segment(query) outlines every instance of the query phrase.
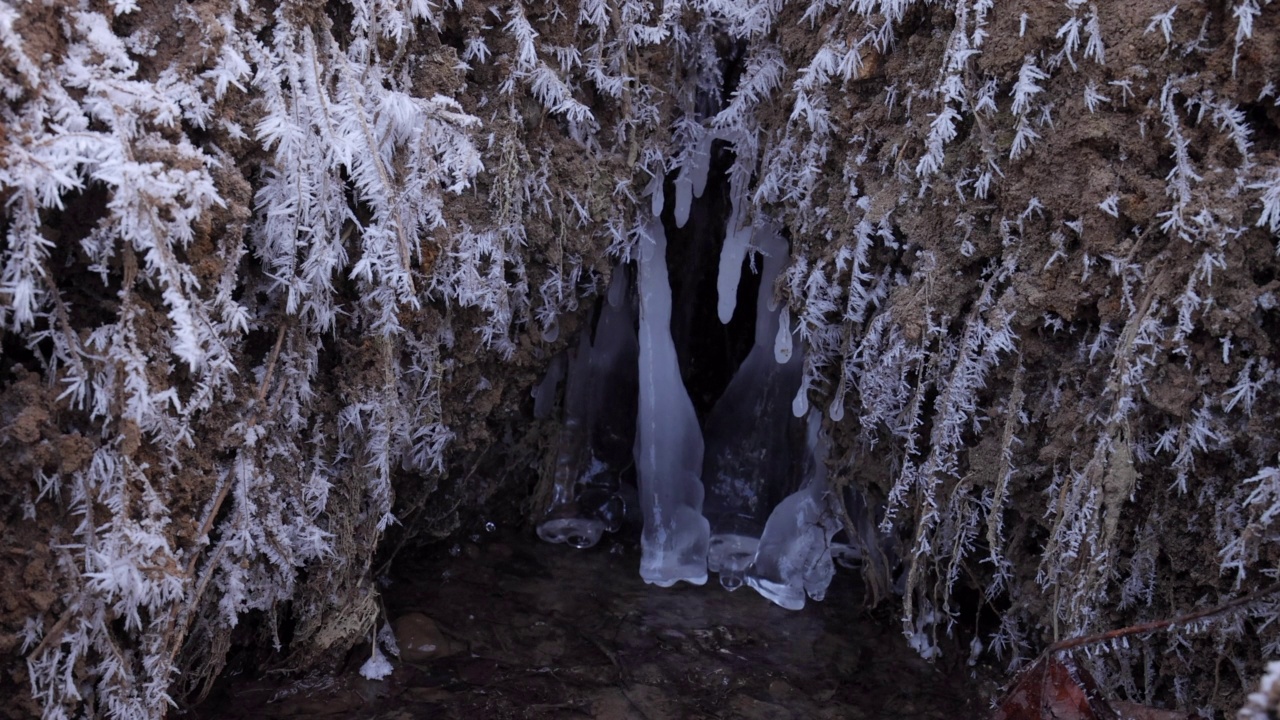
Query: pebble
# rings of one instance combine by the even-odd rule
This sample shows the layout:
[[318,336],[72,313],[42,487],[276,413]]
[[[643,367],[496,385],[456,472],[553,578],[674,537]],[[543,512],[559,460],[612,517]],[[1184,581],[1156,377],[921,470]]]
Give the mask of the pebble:
[[454,654],[457,650],[452,642],[442,633],[434,620],[424,614],[415,612],[401,616],[392,623],[402,659],[407,662],[422,662]]

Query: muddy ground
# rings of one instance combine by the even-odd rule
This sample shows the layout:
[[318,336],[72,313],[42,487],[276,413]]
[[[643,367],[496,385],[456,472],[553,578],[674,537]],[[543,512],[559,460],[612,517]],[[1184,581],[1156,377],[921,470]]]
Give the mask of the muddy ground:
[[637,537],[611,538],[587,552],[535,542],[525,533],[480,531],[442,552],[403,561],[383,589],[402,655],[387,681],[367,681],[357,671],[370,652],[367,642],[351,652],[343,672],[291,681],[256,679],[249,668],[232,670],[210,700],[188,716],[198,718],[368,717],[385,719],[435,716],[513,718],[615,717],[656,718],[921,718],[979,717],[983,709],[974,681],[961,661],[933,665],[920,659],[886,623],[886,614],[865,611],[862,586],[853,573],[840,573],[825,603],[811,603],[798,613],[777,608],[746,588],[731,594],[715,584],[660,589],[645,585],[633,571],[638,559]]

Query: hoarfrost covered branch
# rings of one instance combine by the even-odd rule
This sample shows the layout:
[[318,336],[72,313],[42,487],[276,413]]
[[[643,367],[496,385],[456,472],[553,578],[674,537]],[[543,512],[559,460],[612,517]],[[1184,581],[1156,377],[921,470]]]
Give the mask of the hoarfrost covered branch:
[[[825,412],[831,486],[853,486],[886,509],[850,519],[896,537],[905,566],[902,627],[923,655],[943,652],[965,592],[978,594],[1000,620],[977,628],[976,652],[1014,666],[1048,641],[1227,600],[1274,573],[1280,313],[1277,5],[1257,0],[1152,3],[921,1],[444,3],[355,1],[329,5],[130,2],[0,6],[0,196],[4,201],[0,263],[0,441],[9,457],[0,480],[12,501],[2,532],[31,557],[1,559],[34,590],[0,616],[7,639],[27,657],[25,682],[47,718],[73,714],[85,701],[114,718],[152,717],[208,688],[239,624],[299,667],[371,635],[379,619],[372,558],[380,544],[444,536],[513,479],[497,469],[530,459],[522,399],[555,352],[568,344],[617,261],[639,258],[645,219],[674,192],[672,227],[685,226],[692,199],[728,189],[734,230],[782,223],[793,258],[777,283],[780,333],[804,344],[796,413]],[[1181,629],[1089,660],[1107,689],[1140,701],[1224,708],[1244,693],[1280,642],[1267,605],[1226,622]],[[1207,657],[1229,656],[1233,677],[1211,685]],[[727,296],[743,237],[733,237],[723,278]],[[893,585],[884,564],[867,565],[878,589]]]

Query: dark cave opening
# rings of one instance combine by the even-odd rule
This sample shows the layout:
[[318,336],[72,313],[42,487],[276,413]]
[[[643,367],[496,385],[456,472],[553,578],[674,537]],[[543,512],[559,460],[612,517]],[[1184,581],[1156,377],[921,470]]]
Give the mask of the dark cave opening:
[[[681,374],[699,417],[703,421],[745,358],[754,341],[755,320],[754,311],[760,287],[760,266],[757,257],[744,259],[742,277],[738,285],[735,310],[729,324],[722,324],[717,314],[717,278],[730,210],[728,173],[734,159],[731,151],[720,141],[713,145],[712,160],[705,192],[693,201],[688,222],[682,229],[676,225],[670,203],[663,213],[663,225],[668,237],[667,256],[673,300],[671,331],[680,360]],[[665,193],[668,198],[676,196],[672,177],[667,180]]]

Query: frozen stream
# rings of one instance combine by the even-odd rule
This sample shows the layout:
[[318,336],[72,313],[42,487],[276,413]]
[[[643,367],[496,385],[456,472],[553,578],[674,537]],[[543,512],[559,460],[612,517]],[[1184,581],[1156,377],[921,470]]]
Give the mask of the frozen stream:
[[395,672],[385,681],[366,681],[356,672],[369,650],[354,651],[343,672],[291,682],[233,679],[192,715],[199,719],[308,717],[411,718],[915,718],[981,717],[986,713],[966,673],[928,664],[910,650],[883,608],[872,618],[864,609],[855,574],[839,572],[824,603],[809,603],[802,611],[785,611],[746,589],[729,594],[716,583],[660,589],[644,583],[635,571],[640,547],[634,538],[609,536],[592,550],[576,551],[540,542],[531,534],[503,536],[499,531],[419,562],[401,561],[394,582],[383,591],[388,613],[398,621],[401,650],[436,647],[394,662]]

